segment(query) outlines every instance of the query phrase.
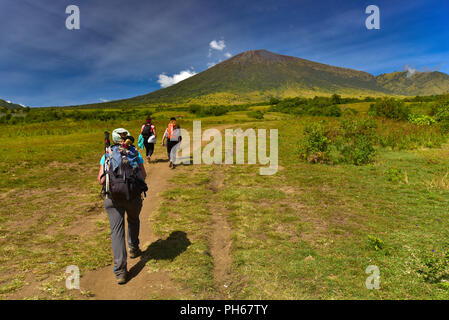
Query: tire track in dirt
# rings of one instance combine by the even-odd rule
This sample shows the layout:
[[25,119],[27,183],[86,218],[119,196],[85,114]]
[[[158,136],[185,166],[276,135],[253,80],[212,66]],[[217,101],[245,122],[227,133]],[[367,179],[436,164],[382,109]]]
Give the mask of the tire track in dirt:
[[[214,271],[213,269],[216,290],[219,294],[218,299],[230,299],[229,293],[231,281],[231,267],[232,263],[231,252],[231,247],[232,243],[231,236],[231,227],[226,218],[225,210],[221,205],[217,205],[214,200],[210,208],[212,216],[212,233],[209,240],[211,248],[211,254],[214,262]],[[224,187],[224,175],[221,170],[218,170],[209,185],[209,189],[216,194]]]

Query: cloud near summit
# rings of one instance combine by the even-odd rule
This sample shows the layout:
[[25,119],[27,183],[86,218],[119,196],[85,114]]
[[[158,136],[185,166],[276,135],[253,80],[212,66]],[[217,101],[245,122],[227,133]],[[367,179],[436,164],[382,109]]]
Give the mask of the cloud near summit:
[[161,74],[157,77],[160,78],[156,81],[162,86],[160,87],[165,88],[175,84],[188,78],[198,73],[192,70],[184,70],[179,73],[172,76],[168,76],[165,74]]
[[218,50],[218,51],[222,51],[226,46],[224,40],[218,40],[220,41],[212,40],[209,45],[211,49]]

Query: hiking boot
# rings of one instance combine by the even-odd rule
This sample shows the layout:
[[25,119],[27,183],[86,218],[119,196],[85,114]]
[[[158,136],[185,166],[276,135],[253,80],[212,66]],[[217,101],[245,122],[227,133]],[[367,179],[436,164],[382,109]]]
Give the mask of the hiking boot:
[[127,274],[125,273],[117,277],[117,283],[120,285],[125,284],[127,281]]
[[176,165],[174,164],[172,164],[172,169],[175,169]]
[[138,248],[136,249],[130,249],[129,251],[129,255],[131,259],[133,259],[139,257],[142,253],[142,251]]
[[173,165],[172,161],[169,161],[169,166],[171,169]]

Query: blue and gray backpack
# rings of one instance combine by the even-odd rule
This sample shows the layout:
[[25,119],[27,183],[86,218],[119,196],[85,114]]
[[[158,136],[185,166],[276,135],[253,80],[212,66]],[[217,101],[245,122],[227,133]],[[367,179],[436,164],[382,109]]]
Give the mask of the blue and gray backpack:
[[127,148],[123,148],[119,145],[115,145],[111,147],[111,152],[109,155],[110,162],[108,171],[104,173],[109,174],[109,194],[113,200],[130,200],[140,197],[143,192],[146,197],[146,191],[148,191],[148,187],[140,172],[139,166],[137,162],[138,152],[134,146],[131,146]]

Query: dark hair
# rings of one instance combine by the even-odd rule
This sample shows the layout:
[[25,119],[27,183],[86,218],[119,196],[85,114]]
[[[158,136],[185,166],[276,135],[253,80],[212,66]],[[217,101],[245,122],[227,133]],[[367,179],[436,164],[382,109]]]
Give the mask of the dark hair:
[[175,120],[176,122],[176,118],[175,117],[171,117],[170,120],[170,121]]
[[133,137],[129,135],[127,137],[126,135],[125,142],[127,139],[131,140],[131,141],[133,144],[135,140],[134,137]]
[[147,117],[146,120],[146,122],[151,122],[152,120],[152,118],[151,117]]

